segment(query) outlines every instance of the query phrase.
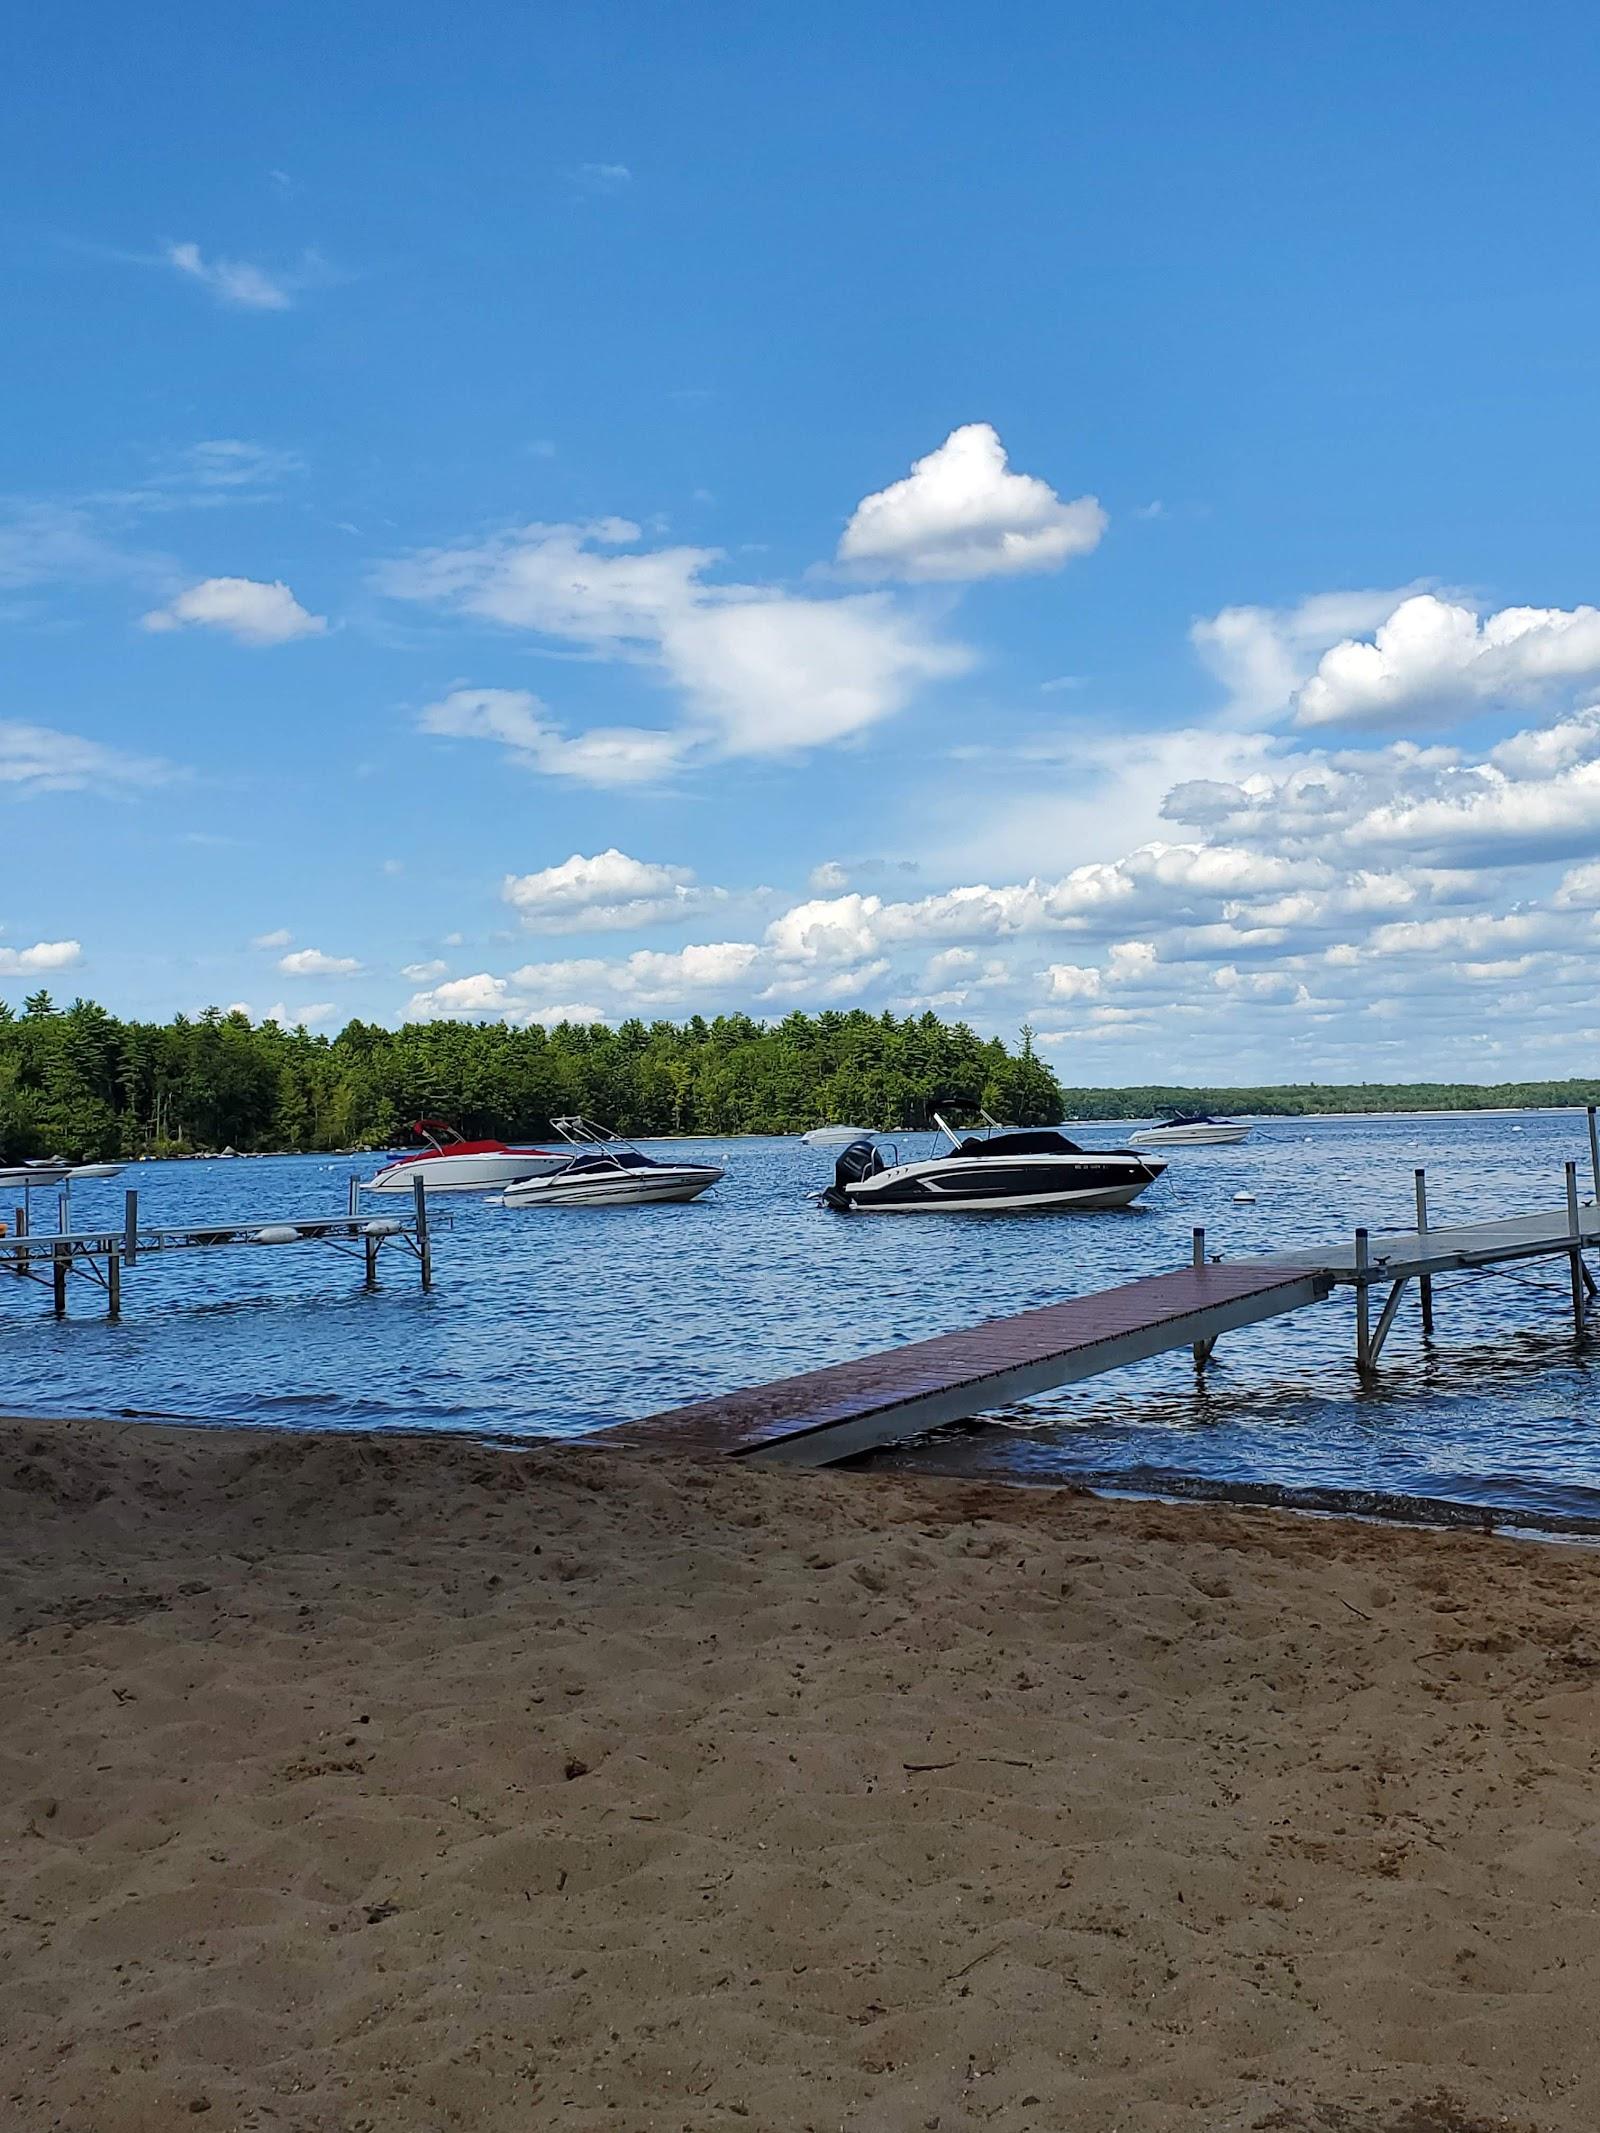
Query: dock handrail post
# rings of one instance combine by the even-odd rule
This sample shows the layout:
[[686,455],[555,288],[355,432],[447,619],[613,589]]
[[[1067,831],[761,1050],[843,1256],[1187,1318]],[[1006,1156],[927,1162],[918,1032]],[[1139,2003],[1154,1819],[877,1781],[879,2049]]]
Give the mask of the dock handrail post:
[[1593,1104],[1586,1106],[1588,1135],[1591,1157],[1591,1169],[1597,1204],[1600,1204],[1600,1132],[1597,1128],[1597,1107]]
[[138,1262],[138,1194],[136,1190],[127,1190],[125,1194],[125,1209],[122,1257],[124,1265],[133,1266]]
[[[1414,1172],[1417,1227],[1419,1239],[1427,1234],[1429,1227],[1427,1205],[1425,1168],[1417,1167]],[[1433,1333],[1433,1290],[1431,1277],[1425,1274],[1419,1280],[1422,1327],[1425,1335]]]
[[[1194,1226],[1192,1233],[1192,1264],[1197,1269],[1202,1269],[1206,1265],[1205,1230],[1203,1226]],[[1192,1344],[1193,1357],[1196,1368],[1203,1371],[1209,1358],[1212,1343],[1202,1340],[1198,1340]]]
[[1369,1233],[1365,1227],[1357,1227],[1354,1233],[1354,1266],[1355,1270],[1358,1368],[1363,1374],[1372,1371],[1369,1289],[1370,1278]]
[[1564,1163],[1569,1244],[1568,1250],[1575,1338],[1581,1342],[1585,1332],[1585,1309],[1584,1272],[1581,1247],[1581,1231],[1575,1161],[1570,1159]]
[[430,1290],[432,1285],[431,1246],[429,1236],[425,1184],[419,1175],[413,1179],[415,1234],[421,1273],[421,1286],[424,1291]]
[[359,1197],[360,1181],[356,1174],[352,1173],[348,1181],[347,1204],[347,1213],[350,1219],[355,1219],[360,1211]]

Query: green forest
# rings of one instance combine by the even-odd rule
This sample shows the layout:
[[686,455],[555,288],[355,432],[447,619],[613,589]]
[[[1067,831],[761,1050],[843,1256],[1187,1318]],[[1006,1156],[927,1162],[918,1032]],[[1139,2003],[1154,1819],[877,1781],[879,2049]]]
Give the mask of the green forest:
[[887,1129],[922,1125],[937,1098],[963,1096],[1013,1124],[1141,1118],[1177,1111],[1280,1115],[1543,1106],[1600,1101],[1600,1079],[1519,1083],[1063,1088],[1023,1028],[1014,1047],[935,1017],[829,1011],[763,1024],[744,1015],[544,1028],[434,1021],[393,1029],[356,1020],[331,1037],[215,1010],[161,1024],[119,1020],[90,1001],[59,1008],[41,991],[17,1014],[0,1002],[0,1161],[51,1155],[103,1159],[207,1150],[306,1151],[386,1147],[404,1139],[411,1119],[439,1116],[470,1137],[540,1138],[555,1115],[582,1113],[628,1136],[794,1132],[837,1121]]
[[539,1138],[556,1115],[580,1113],[629,1136],[800,1131],[827,1121],[896,1126],[923,1123],[929,1101],[957,1093],[1019,1123],[1045,1123],[1060,1116],[1060,1088],[1024,1033],[1016,1050],[928,1014],[796,1013],[768,1026],[741,1015],[687,1021],[518,1028],[441,1021],[389,1028],[355,1020],[332,1038],[216,1010],[162,1024],[120,1021],[92,1002],[76,1001],[62,1011],[41,991],[17,1015],[0,1003],[0,1161],[58,1154],[80,1159],[169,1154],[200,1150],[303,1151],[385,1147],[403,1139],[411,1119],[444,1118],[468,1137]]

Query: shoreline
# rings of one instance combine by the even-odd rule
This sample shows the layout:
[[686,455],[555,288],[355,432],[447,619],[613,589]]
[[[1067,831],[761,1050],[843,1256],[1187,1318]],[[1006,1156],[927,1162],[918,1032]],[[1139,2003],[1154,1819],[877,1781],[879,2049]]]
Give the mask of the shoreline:
[[1122,1501],[964,1480],[777,1472],[553,1444],[503,1451],[457,1437],[54,1421],[0,1423],[7,1785],[4,2088],[22,2124],[93,2123],[99,2133],[291,2122],[298,2133],[615,2125],[637,2133],[743,2125],[898,2133],[992,2122],[1006,2133],[1419,2131],[1575,2133],[1600,2119],[1600,2054],[1585,2013],[1600,1960],[1600,1873],[1592,1849],[1593,1686],[1600,1663],[1600,1563],[1589,1550],[1267,1511]]

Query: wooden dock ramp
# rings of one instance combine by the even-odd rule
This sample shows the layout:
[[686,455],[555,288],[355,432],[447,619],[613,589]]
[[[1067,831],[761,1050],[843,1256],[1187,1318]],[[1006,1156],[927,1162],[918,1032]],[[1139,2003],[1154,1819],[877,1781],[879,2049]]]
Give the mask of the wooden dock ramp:
[[1173,1349],[1213,1343],[1220,1335],[1321,1301],[1333,1284],[1322,1270],[1238,1262],[1184,1268],[640,1419],[600,1432],[600,1440],[709,1455],[748,1456],[800,1466],[823,1466]]

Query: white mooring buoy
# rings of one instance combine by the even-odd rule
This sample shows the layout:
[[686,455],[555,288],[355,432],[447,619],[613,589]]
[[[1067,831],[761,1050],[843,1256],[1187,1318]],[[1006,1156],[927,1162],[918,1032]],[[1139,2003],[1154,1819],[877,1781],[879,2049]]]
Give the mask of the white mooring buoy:
[[1233,1196],[1233,1204],[1240,1205],[1256,1205],[1256,1195],[1245,1191],[1240,1191]]

